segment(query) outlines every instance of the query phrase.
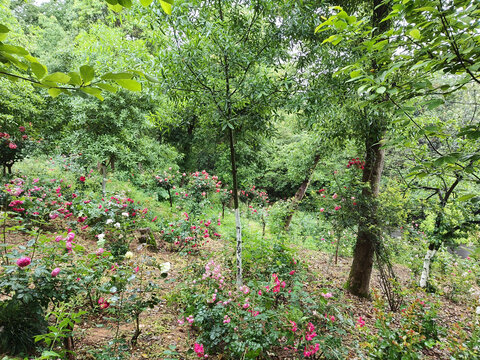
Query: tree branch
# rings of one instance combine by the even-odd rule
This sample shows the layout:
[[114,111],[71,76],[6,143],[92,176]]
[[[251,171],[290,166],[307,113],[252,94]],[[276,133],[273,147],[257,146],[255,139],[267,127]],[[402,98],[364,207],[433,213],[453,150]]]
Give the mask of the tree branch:
[[457,44],[452,34],[451,35],[448,29],[448,21],[443,10],[442,11],[443,6],[441,0],[439,2],[439,9],[441,22],[447,37],[448,38],[451,45],[455,54],[461,65],[465,70],[472,78],[473,80],[479,84],[480,84],[480,81],[468,68],[465,63],[466,60],[463,59],[461,55]]

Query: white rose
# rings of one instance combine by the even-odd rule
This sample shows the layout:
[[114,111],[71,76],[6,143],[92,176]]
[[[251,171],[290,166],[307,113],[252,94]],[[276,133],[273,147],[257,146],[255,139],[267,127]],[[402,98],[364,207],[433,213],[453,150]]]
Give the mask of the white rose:
[[113,221],[112,219],[107,219],[106,224],[110,224],[114,222]]
[[119,229],[121,226],[119,222],[118,222],[114,224],[114,227]]
[[128,217],[129,215],[129,213],[128,212],[124,212],[123,211],[122,216]]
[[171,268],[171,264],[169,262],[165,262],[165,263],[160,264],[159,268],[162,274],[163,273],[167,273]]
[[127,251],[129,252],[126,252],[124,256],[126,258],[124,259],[129,259],[133,258],[133,253],[131,251]]

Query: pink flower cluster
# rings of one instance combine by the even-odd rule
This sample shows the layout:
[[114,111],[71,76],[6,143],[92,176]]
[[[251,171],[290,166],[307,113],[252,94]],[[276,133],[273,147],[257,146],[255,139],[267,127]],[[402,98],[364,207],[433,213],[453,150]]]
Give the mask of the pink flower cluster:
[[194,343],[194,350],[198,357],[201,358],[208,358],[208,354],[207,356],[204,352],[204,348],[203,344]]
[[210,260],[205,266],[205,272],[202,276],[202,280],[206,280],[207,278],[211,278],[217,281],[220,290],[223,287],[224,283],[224,277],[222,273],[221,266],[216,264],[214,260]]
[[[280,290],[280,288],[285,288],[286,284],[285,281],[280,282],[280,281],[277,274],[272,274],[273,280],[274,278],[275,285],[272,290],[274,293],[278,293]],[[269,290],[268,285],[267,288],[267,293]]]
[[305,357],[309,357],[313,355],[317,352],[318,352],[319,348],[319,343],[316,343],[314,347],[314,345],[306,345],[304,351],[304,355]]
[[315,331],[315,327],[310,321],[307,326],[307,329],[305,335],[305,340],[310,341],[317,336],[317,333]]
[[365,326],[365,322],[362,318],[361,316],[360,316],[357,321],[357,326],[360,327],[360,328]]
[[321,293],[321,296],[325,298],[326,299],[328,299],[332,297],[333,295],[329,292],[325,293]]

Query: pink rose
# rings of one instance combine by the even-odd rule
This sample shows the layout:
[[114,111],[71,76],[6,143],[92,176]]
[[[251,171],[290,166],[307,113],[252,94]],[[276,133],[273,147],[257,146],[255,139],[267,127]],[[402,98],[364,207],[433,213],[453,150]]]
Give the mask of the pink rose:
[[61,269],[57,267],[57,268],[54,269],[51,274],[52,277],[55,277],[60,273]]
[[32,260],[28,257],[23,257],[19,259],[18,258],[17,262],[16,262],[19,267],[22,268],[27,266],[30,265],[31,261]]

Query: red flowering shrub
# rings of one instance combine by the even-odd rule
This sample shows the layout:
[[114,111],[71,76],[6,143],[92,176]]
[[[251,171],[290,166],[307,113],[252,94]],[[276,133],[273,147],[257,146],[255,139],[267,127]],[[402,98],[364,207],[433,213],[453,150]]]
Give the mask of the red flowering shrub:
[[28,134],[25,126],[19,126],[3,132],[0,132],[0,163],[3,168],[4,175],[7,170],[11,175],[11,169],[14,163],[22,159],[26,156],[28,147],[29,145],[33,144]]
[[215,225],[220,225],[220,219],[198,219],[191,217],[185,211],[182,218],[176,221],[166,223],[161,230],[161,239],[166,242],[172,244],[175,251],[190,252],[199,250],[197,249],[209,242],[209,238],[220,238],[220,234],[218,234],[215,228]]

